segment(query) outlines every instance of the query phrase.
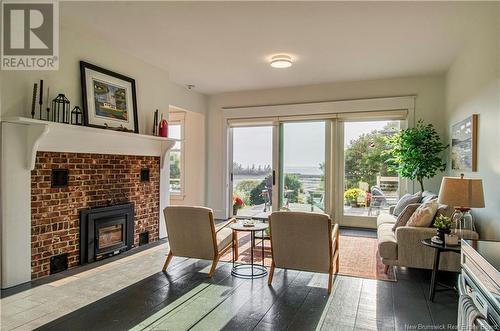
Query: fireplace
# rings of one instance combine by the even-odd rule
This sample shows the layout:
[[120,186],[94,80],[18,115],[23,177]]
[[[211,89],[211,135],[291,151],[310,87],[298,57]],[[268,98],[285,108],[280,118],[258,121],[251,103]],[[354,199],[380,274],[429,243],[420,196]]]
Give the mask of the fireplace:
[[123,204],[110,206],[85,209],[80,212],[80,263],[85,264],[111,256],[127,250],[133,247],[134,237],[134,208],[133,204]]

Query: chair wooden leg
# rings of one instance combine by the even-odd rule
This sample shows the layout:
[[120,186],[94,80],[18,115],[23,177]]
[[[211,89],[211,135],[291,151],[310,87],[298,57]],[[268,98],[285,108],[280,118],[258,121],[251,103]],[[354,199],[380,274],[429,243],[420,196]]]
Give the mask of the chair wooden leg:
[[275,267],[274,261],[273,261],[270,268],[268,280],[268,285],[271,285],[272,283]]
[[208,275],[210,279],[212,277],[215,272],[219,259],[219,255],[218,257],[217,255],[213,261],[211,268],[211,269]]
[[237,232],[233,230],[233,243],[234,257],[235,261],[238,260],[239,255],[238,254],[238,239]]
[[336,241],[336,255],[337,253],[336,262],[336,273],[339,273],[340,269],[340,259],[339,242],[340,238],[339,234],[339,230],[337,230]]
[[331,294],[332,289],[333,277],[333,270],[330,270],[329,272],[328,289],[328,294]]
[[162,270],[164,272],[166,272],[167,268],[169,264],[172,259],[173,256],[172,251],[170,251],[167,257],[163,267]]
[[385,265],[384,269],[384,273],[387,274],[390,266],[389,265]]

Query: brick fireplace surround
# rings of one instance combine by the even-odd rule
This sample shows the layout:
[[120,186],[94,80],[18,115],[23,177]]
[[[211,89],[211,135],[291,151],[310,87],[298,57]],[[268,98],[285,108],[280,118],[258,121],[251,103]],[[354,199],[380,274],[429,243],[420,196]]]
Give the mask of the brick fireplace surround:
[[[59,254],[68,253],[68,264],[70,268],[79,265],[79,211],[84,208],[127,202],[133,203],[135,207],[135,222],[134,245],[138,246],[140,232],[149,231],[149,242],[156,241],[159,237],[160,161],[160,157],[56,152],[37,152],[35,168],[31,173],[31,278],[35,279],[48,275],[50,270],[50,257]],[[68,187],[63,188],[51,188],[51,169],[69,169]],[[140,182],[140,171],[146,168],[150,170],[150,181]]]

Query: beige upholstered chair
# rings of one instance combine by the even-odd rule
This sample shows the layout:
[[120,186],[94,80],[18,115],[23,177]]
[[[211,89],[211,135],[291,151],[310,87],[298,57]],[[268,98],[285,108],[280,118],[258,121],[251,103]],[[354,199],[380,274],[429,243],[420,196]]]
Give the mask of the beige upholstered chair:
[[270,269],[268,284],[271,285],[275,267],[289,269],[294,269],[329,274],[328,293],[331,293],[334,269],[335,263],[335,274],[339,269],[339,234],[338,225],[332,226],[332,222],[328,215],[308,212],[300,212],[281,211],[277,212],[273,212],[269,218],[271,242],[272,260],[271,271]]
[[232,247],[233,241],[233,233],[231,229],[228,225],[236,220],[231,219],[220,226],[215,227],[212,210],[204,207],[178,206],[169,206],[164,209],[165,219],[170,250],[162,270],[165,272],[173,256],[177,256],[202,259],[211,260],[213,261],[209,276],[212,277],[220,257]]

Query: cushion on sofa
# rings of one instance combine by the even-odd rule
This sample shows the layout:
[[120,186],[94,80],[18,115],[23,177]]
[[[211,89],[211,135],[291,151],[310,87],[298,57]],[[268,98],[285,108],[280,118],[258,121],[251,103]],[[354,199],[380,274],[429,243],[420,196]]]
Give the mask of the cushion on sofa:
[[379,215],[377,218],[377,228],[382,224],[389,224],[394,225],[394,224],[396,221],[396,217],[392,215],[388,214],[379,214]]
[[403,211],[403,212],[399,214],[394,225],[392,229],[392,231],[396,231],[397,228],[401,226],[405,226],[413,214],[418,208],[421,204],[419,203],[413,203],[406,206],[406,207]]
[[423,203],[419,206],[411,216],[406,225],[416,227],[430,227],[437,211],[438,205],[437,199],[436,199]]
[[395,207],[393,211],[393,215],[398,217],[409,204],[419,203],[422,198],[422,192],[418,192],[414,194],[406,194],[402,197],[400,198]]
[[422,198],[420,202],[423,203],[428,202],[437,198],[438,197],[435,193],[428,191],[424,191],[422,194]]
[[393,224],[389,223],[385,223],[380,225],[377,230],[378,246],[379,254],[383,259],[396,260],[398,256],[397,251],[397,243],[394,232],[393,233],[392,228]]

